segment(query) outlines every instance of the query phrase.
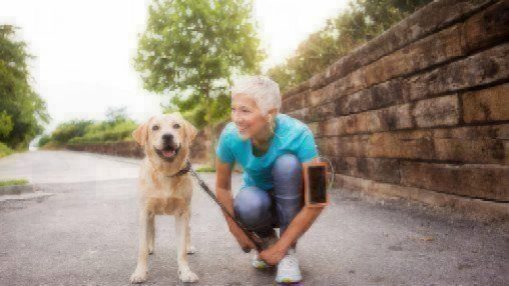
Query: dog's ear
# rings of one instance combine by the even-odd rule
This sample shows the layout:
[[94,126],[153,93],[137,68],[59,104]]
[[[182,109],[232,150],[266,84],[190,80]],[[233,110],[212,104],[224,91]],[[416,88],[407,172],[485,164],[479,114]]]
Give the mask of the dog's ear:
[[139,125],[132,133],[132,135],[135,140],[139,145],[143,147],[146,143],[148,139],[148,122],[150,121],[148,121],[144,123]]
[[197,134],[198,131],[197,130],[191,123],[186,120],[184,120],[184,124],[185,132],[187,138],[187,142],[192,142],[195,138]]
[[180,118],[183,122],[184,127],[184,131],[186,138],[189,143],[193,141],[194,140],[196,136],[198,131],[197,130],[192,124],[183,117],[181,113],[177,111],[178,112],[174,112],[173,114]]

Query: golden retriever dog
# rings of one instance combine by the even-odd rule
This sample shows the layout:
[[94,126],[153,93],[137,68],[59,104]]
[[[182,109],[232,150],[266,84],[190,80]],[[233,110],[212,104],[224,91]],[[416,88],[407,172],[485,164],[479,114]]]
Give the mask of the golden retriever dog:
[[175,215],[178,271],[180,280],[184,282],[194,282],[198,280],[197,275],[192,272],[188,264],[187,254],[194,253],[194,248],[190,242],[190,228],[189,223],[191,210],[190,206],[192,194],[192,178],[188,171],[190,167],[186,164],[189,154],[190,145],[197,133],[196,128],[182,117],[179,112],[155,116],[139,126],[133,133],[133,137],[144,149],[146,155],[141,165],[139,180],[140,197],[139,202],[139,218],[140,226],[139,251],[136,269],[130,278],[131,283],[141,283],[147,280],[148,268],[148,255],[154,251],[155,229],[155,215]]

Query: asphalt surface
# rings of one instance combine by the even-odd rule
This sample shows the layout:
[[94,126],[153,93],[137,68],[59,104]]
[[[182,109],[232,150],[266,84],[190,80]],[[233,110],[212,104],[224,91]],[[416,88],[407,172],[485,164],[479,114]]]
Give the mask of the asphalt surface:
[[[0,202],[0,285],[129,285],[129,277],[136,265],[137,239],[136,178],[139,160],[63,151],[39,151],[12,155],[0,160],[0,179],[23,177],[39,185],[43,192],[53,195]],[[509,237],[506,224],[472,222],[442,211],[394,200],[387,201],[375,200],[336,189],[332,196],[332,203],[299,242],[298,252],[305,285],[509,285]],[[259,271],[250,266],[251,254],[244,254],[229,233],[219,210],[205,194],[196,188],[193,199],[192,228],[192,239],[199,252],[190,257],[191,268],[201,278],[197,285],[273,285],[275,270]],[[177,274],[176,249],[173,218],[163,216],[156,219],[157,234],[155,252],[150,258],[147,285],[180,285]],[[201,174],[211,187],[214,183],[214,174]],[[240,175],[236,173],[233,184],[235,189],[240,183]]]

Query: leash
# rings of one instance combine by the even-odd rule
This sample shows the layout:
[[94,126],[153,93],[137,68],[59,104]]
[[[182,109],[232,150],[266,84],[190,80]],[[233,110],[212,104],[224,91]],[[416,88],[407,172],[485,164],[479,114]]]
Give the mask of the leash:
[[[266,247],[257,241],[263,241],[256,233],[249,230],[238,220],[230,213],[222,203],[218,200],[216,195],[212,192],[208,186],[195,171],[192,167],[190,162],[187,158],[185,169],[181,170],[176,174],[181,175],[188,172],[190,172],[194,178],[195,177],[199,184],[202,188],[212,199],[221,209],[226,215],[234,221],[234,222],[253,243],[257,251],[261,252]],[[322,156],[317,156],[326,160],[331,168],[331,174],[334,174],[334,170],[333,165],[329,159]],[[334,175],[332,175],[329,184],[328,189],[330,190],[332,187],[334,179]],[[243,249],[244,252],[249,252],[249,249]],[[183,173],[180,172],[183,171]]]
[[[199,184],[202,188],[212,199],[221,209],[228,217],[232,219],[235,223],[243,232],[254,244],[257,251],[260,252],[264,249],[263,245],[257,241],[262,241],[262,239],[255,233],[249,230],[229,212],[223,204],[219,201],[214,193],[210,189],[207,185],[194,170],[188,160],[189,168],[189,172],[195,177]],[[249,252],[249,249],[243,249],[244,252]]]

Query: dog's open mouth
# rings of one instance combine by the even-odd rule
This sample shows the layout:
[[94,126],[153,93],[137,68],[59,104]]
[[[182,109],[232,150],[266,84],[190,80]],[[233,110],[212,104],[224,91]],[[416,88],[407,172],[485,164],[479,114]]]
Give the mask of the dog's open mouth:
[[180,149],[180,146],[175,146],[165,145],[163,149],[159,149],[155,148],[156,153],[162,158],[166,160],[172,160],[178,153]]

